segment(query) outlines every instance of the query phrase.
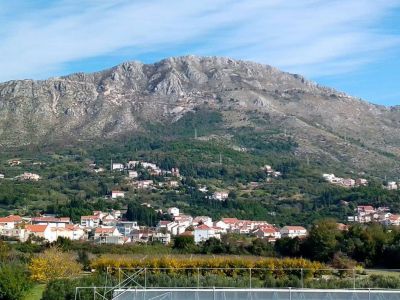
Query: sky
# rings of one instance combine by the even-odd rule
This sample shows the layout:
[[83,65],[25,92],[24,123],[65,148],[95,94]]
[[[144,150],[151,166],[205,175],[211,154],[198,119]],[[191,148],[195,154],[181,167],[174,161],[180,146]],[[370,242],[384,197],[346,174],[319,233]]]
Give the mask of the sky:
[[0,81],[19,79],[42,79],[77,72],[91,72],[111,67],[125,61],[139,60],[150,64],[166,57],[186,55],[222,56],[253,61],[274,66],[288,72],[301,74],[312,80],[377,104],[400,106],[400,0],[189,0],[0,0]]

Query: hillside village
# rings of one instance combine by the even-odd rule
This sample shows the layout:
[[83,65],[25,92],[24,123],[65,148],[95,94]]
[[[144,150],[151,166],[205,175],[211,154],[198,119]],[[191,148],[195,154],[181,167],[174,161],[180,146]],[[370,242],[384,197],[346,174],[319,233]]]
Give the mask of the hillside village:
[[[210,216],[192,216],[184,214],[176,207],[170,207],[165,211],[158,209],[154,209],[158,213],[166,216],[165,220],[160,220],[156,227],[139,226],[137,220],[129,221],[125,218],[126,210],[93,211],[92,215],[81,216],[80,223],[73,223],[69,217],[45,214],[38,216],[26,216],[10,215],[6,217],[0,218],[0,234],[5,237],[18,240],[24,242],[28,240],[54,242],[60,237],[76,240],[90,241],[99,244],[120,244],[158,242],[168,245],[175,236],[192,236],[196,244],[212,238],[220,239],[223,234],[233,233],[261,238],[273,243],[278,239],[285,237],[293,238],[297,237],[301,238],[307,236],[307,228],[293,224],[288,224],[280,228],[266,221],[252,220],[241,220],[237,218],[225,217],[215,221]],[[181,186],[184,179],[178,168],[174,167],[169,170],[164,170],[155,164],[150,162],[136,160],[125,163],[111,162],[110,167],[111,172],[120,172],[126,176],[127,185],[137,189],[175,189]],[[349,223],[355,222],[362,223],[378,222],[384,225],[400,226],[400,215],[391,214],[389,207],[379,207],[375,209],[369,205],[356,207],[353,215],[346,217]],[[354,179],[337,177],[333,174],[323,174],[323,178],[329,183],[346,187],[368,186],[368,181],[362,178]],[[204,197],[218,201],[225,201],[229,196],[229,190],[218,190],[210,193],[208,186],[199,186],[197,191],[204,193]],[[282,176],[281,172],[275,171],[269,164],[259,168],[268,174],[267,181]],[[111,200],[121,199],[125,198],[127,191],[115,188],[105,197]],[[26,172],[21,175],[14,177],[13,180],[22,180],[37,181],[42,178],[37,174]],[[90,171],[96,173],[105,172],[105,168],[92,163],[89,166]],[[140,179],[144,173],[163,179],[157,182],[151,179]],[[22,163],[18,160],[10,161],[10,166],[17,166]],[[339,222],[338,228],[345,231],[348,226]],[[142,203],[142,206],[153,209],[149,203]],[[5,179],[3,174],[0,174],[0,179]]]
[[[215,221],[209,216],[193,216],[182,214],[178,207],[171,207],[164,213],[169,216],[171,220],[160,220],[156,227],[139,226],[137,221],[128,221],[124,219],[124,212],[119,210],[112,210],[107,212],[93,211],[93,215],[81,216],[80,223],[74,224],[69,217],[57,217],[53,215],[44,215],[37,217],[23,217],[16,215],[10,215],[6,217],[0,218],[0,236],[18,240],[22,242],[29,240],[38,242],[40,241],[55,242],[60,236],[71,240],[90,241],[97,244],[121,244],[159,242],[168,245],[175,236],[192,236],[196,244],[212,238],[220,239],[223,234],[233,233],[260,238],[272,243],[283,237],[293,238],[297,237],[301,238],[307,236],[307,229],[301,226],[289,225],[279,228],[265,221],[243,220],[235,218],[225,218]],[[348,216],[348,222],[368,223],[377,222],[387,226],[400,226],[400,215],[391,214],[387,207],[358,206],[355,211],[355,216]],[[338,229],[347,231],[348,225],[338,223]]]
[[169,244],[174,236],[192,236],[196,244],[212,238],[220,239],[222,234],[234,233],[253,236],[273,242],[282,237],[303,237],[307,235],[307,230],[301,226],[285,226],[279,229],[265,221],[240,220],[236,218],[226,218],[216,221],[207,216],[198,216],[194,217],[180,213],[179,208],[173,207],[168,209],[167,214],[171,216],[172,221],[162,220],[154,228],[138,225],[137,221],[128,221],[124,220],[122,212],[118,210],[108,212],[94,211],[92,215],[82,216],[79,224],[73,224],[69,217],[59,217],[48,215],[37,217],[23,217],[15,215],[0,218],[0,232],[2,236],[15,239],[24,242],[28,240],[54,242],[60,237],[67,238],[71,240],[91,241],[98,244],[117,244],[159,242]]

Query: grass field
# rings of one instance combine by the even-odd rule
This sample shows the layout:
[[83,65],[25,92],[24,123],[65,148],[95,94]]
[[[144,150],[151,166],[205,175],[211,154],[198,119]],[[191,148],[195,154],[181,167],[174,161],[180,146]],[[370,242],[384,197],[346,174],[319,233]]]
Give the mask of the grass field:
[[45,284],[37,284],[28,292],[24,299],[25,300],[40,300],[42,296],[43,292],[45,288]]

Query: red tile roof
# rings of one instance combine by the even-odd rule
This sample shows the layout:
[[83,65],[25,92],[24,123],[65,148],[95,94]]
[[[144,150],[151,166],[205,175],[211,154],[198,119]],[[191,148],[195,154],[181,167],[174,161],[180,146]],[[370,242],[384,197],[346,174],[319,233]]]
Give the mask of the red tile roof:
[[267,233],[276,233],[277,231],[277,229],[272,227],[263,227],[259,228],[262,232]]
[[41,222],[58,223],[68,223],[70,222],[70,218],[68,217],[62,217],[58,218],[52,217],[33,217],[32,220],[32,222]]
[[110,227],[112,228],[96,228],[95,233],[113,233],[115,231],[115,227]]
[[300,226],[283,226],[289,230],[306,230],[304,227]]
[[369,205],[367,206],[357,206],[357,209],[361,209],[365,211],[373,211],[375,210],[373,206],[369,206]]
[[0,219],[0,223],[16,222],[20,222],[22,221],[22,217],[21,217],[17,215],[9,215],[9,216],[1,218]]
[[81,216],[81,220],[94,220],[99,219],[99,216],[97,215],[91,215],[89,216]]
[[236,218],[223,218],[221,219],[224,223],[229,224],[234,224],[240,221]]
[[34,232],[44,232],[48,226],[49,225],[26,225],[25,228],[27,231]]
[[198,226],[194,229],[197,230],[208,230],[213,229],[208,226],[204,224],[203,224]]

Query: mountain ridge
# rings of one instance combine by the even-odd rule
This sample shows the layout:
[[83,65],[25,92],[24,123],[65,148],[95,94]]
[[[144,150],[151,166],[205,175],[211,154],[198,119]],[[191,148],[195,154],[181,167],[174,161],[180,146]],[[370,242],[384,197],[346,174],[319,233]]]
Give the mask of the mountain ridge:
[[231,130],[246,127],[262,130],[263,126],[254,123],[251,118],[268,119],[268,125],[290,133],[299,145],[296,155],[332,160],[353,167],[370,169],[381,163],[398,171],[398,164],[393,162],[400,157],[400,107],[389,107],[373,104],[308,80],[300,75],[283,72],[271,66],[251,62],[218,57],[183,56],[165,59],[153,64],[146,64],[136,61],[123,63],[105,70],[91,73],[77,73],[45,80],[17,80],[0,83],[0,146],[19,146],[68,137],[74,139],[93,139],[112,138],[121,134],[145,132],[147,123],[168,125],[180,119],[186,114],[202,107],[219,112],[223,115],[225,128]]

